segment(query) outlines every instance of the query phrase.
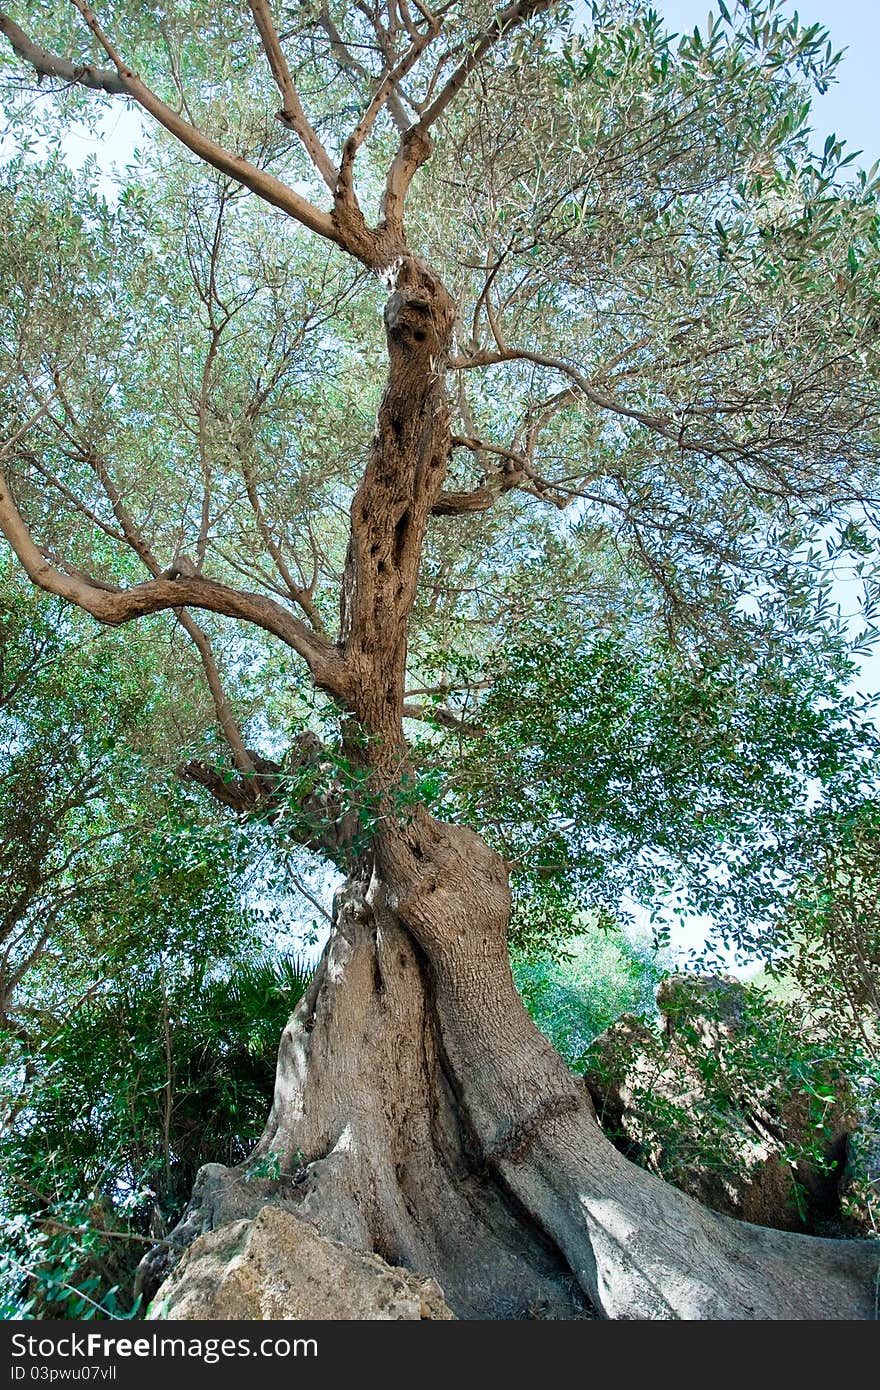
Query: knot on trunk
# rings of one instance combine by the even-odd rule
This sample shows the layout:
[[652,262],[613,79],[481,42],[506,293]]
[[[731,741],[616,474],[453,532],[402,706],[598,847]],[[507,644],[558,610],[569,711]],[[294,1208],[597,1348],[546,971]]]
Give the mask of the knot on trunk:
[[401,149],[418,170],[431,156],[433,149],[433,141],[429,130],[416,123],[403,134],[401,141]]
[[416,257],[402,257],[391,272],[392,292],[385,307],[384,318],[390,349],[404,350],[422,360],[435,359],[443,355],[448,348],[454,320],[454,304],[443,284],[426,263]]
[[465,953],[482,969],[507,970],[507,927],[510,915],[510,883],[505,862],[469,828],[438,823],[425,814],[415,814],[411,823],[381,837],[377,845],[379,866],[397,912],[434,964]]

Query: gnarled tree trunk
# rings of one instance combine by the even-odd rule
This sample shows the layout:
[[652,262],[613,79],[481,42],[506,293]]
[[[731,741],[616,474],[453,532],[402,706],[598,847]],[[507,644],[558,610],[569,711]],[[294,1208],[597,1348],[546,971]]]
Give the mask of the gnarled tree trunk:
[[424,954],[391,908],[377,878],[370,882],[351,880],[336,899],[333,932],[313,982],[284,1033],[280,1047],[274,1104],[257,1154],[274,1157],[284,1172],[299,1168],[298,1210],[317,1223],[322,1233],[414,1269],[432,1271],[458,1315],[488,1318],[580,1316],[584,1302],[579,1286],[559,1252],[491,1174],[461,1102],[460,1089],[445,1052],[431,970]]
[[505,866],[475,835],[419,818],[407,837],[422,844],[418,870],[405,881],[397,875],[413,849],[396,836],[369,878],[352,878],[337,897],[333,932],[310,988],[282,1035],[273,1108],[256,1154],[284,1176],[278,1182],[250,1181],[242,1171],[214,1173],[208,1202],[190,1220],[191,1235],[277,1200],[315,1222],[322,1234],[435,1277],[458,1316],[480,1318],[583,1317],[710,1319],[872,1318],[880,1259],[874,1242],[829,1240],[772,1231],[715,1214],[622,1157],[601,1132],[587,1093],[532,1022],[518,998],[508,964],[505,933],[509,901]]
[[[473,832],[439,824],[398,794],[411,773],[403,729],[408,626],[429,516],[481,510],[512,485],[554,499],[525,454],[495,448],[506,465],[472,492],[442,491],[452,440],[444,374],[449,361],[456,305],[436,274],[409,250],[404,219],[407,189],[431,153],[432,127],[459,98],[482,61],[554,0],[511,0],[490,13],[456,18],[406,110],[399,89],[444,29],[448,7],[407,18],[399,52],[376,11],[374,29],[385,69],[335,164],[304,112],[267,3],[248,6],[285,105],[281,117],[298,138],[333,200],[328,211],[213,138],[149,88],[86,4],[75,4],[108,68],[53,52],[0,12],[0,31],[38,75],[132,99],[190,152],[392,284],[385,314],[390,372],[369,457],[353,502],[337,642],[316,625],[311,595],[287,585],[305,617],[265,594],[236,589],[203,573],[210,516],[207,485],[196,563],[181,555],[165,570],[146,544],[97,450],[85,450],[124,540],[146,567],[149,579],[123,588],[96,578],[37,544],[5,479],[0,474],[0,529],[34,583],[114,626],[154,612],[197,607],[258,626],[300,655],[314,683],[340,707],[344,748],[369,795],[378,829],[370,847],[354,846],[353,822],[342,812],[323,838],[324,848],[352,871],[316,981],[284,1034],[272,1118],[257,1153],[281,1164],[280,1181],[212,1172],[202,1182],[201,1203],[185,1224],[192,1234],[270,1198],[302,1209],[324,1232],[436,1276],[456,1311],[470,1316],[578,1315],[585,1296],[603,1316],[619,1318],[859,1317],[874,1314],[879,1249],[872,1243],[830,1241],[764,1230],[717,1216],[625,1160],[601,1134],[585,1090],[530,1021],[514,989],[505,947],[510,905],[506,865]],[[568,384],[547,405],[582,396],[669,439],[685,439],[679,412],[664,418],[611,401],[563,359],[506,347],[490,294],[498,258],[475,305],[474,326],[484,313],[496,347],[471,355],[469,366],[516,360],[561,371]],[[226,704],[206,636],[187,619],[243,783],[234,793],[226,778],[200,777],[229,804],[271,796],[274,767],[245,750]],[[386,173],[378,223],[368,226],[355,190],[354,161],[386,105],[401,136]],[[846,354],[836,345],[790,394],[802,412],[831,410],[828,439],[840,440],[833,400],[816,387]],[[717,427],[727,410],[749,416],[748,475],[752,473],[752,406],[736,384],[732,406],[699,407]],[[329,26],[332,62],[370,77]],[[768,441],[776,435],[776,389],[766,417]],[[22,429],[41,425],[56,391]],[[873,418],[867,412],[852,428],[858,442]],[[761,468],[778,474],[770,444]],[[795,496],[807,497],[797,459]],[[304,842],[322,843],[313,823]]]
[[284,1032],[271,1117],[256,1153],[286,1175],[276,1184],[213,1174],[209,1197],[187,1223],[191,1233],[254,1210],[267,1199],[283,1201],[315,1221],[322,1233],[435,1277],[458,1315],[474,1317],[582,1317],[585,1305],[610,1318],[847,1318],[872,1316],[880,1261],[875,1243],[818,1239],[768,1230],[719,1216],[625,1159],[602,1134],[587,1093],[529,1018],[515,990],[506,949],[510,902],[507,866],[475,833],[434,821],[422,807],[401,809],[398,789],[409,771],[403,725],[407,627],[429,515],[449,502],[441,487],[451,442],[442,366],[454,321],[449,296],[429,267],[404,257],[385,313],[391,367],[370,457],[352,507],[351,537],[342,598],[341,643],[348,683],[338,694],[348,708],[347,753],[362,768],[380,827],[338,898],[333,933],[313,983]]

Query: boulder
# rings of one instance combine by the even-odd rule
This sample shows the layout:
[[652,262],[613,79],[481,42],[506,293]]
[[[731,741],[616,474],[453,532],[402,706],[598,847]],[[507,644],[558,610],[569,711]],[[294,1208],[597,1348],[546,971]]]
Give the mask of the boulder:
[[377,1255],[360,1252],[320,1236],[312,1224],[277,1206],[264,1205],[254,1218],[233,1221],[198,1237],[157,1292],[147,1314],[148,1319],[199,1320],[339,1320],[454,1319],[435,1280],[388,1264]]
[[765,1226],[820,1235],[851,1234],[841,1216],[840,1196],[846,1177],[849,1141],[856,1123],[851,1097],[839,1093],[823,1114],[823,1128],[815,1158],[788,1159],[793,1149],[816,1147],[816,1116],[808,1094],[767,1084],[747,1093],[729,1082],[726,1063],[748,1026],[746,991],[737,979],[723,975],[674,975],[662,982],[656,995],[661,1017],[661,1035],[633,1015],[624,1015],[593,1043],[585,1080],[599,1120],[609,1137],[630,1157],[663,1176],[701,1202],[722,1213]]

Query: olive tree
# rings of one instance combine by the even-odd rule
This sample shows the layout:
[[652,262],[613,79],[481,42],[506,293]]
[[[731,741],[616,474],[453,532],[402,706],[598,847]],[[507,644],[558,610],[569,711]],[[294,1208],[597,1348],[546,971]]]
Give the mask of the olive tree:
[[[260,816],[344,874],[325,957],[282,1037],[272,1110],[256,1156],[280,1176],[253,1185],[254,1206],[281,1195],[328,1235],[435,1276],[461,1316],[576,1316],[585,1297],[607,1318],[869,1316],[878,1258],[873,1244],[798,1237],[724,1219],[628,1161],[602,1136],[586,1092],[527,1016],[509,970],[512,860],[488,818],[477,833],[440,774],[480,732],[480,700],[521,635],[548,619],[588,635],[618,626],[669,645],[686,671],[720,650],[749,663],[771,640],[793,655],[815,640],[810,593],[829,534],[851,549],[867,546],[876,476],[877,182],[855,173],[835,138],[810,153],[808,88],[834,73],[826,35],[753,0],[678,43],[642,3],[599,6],[586,17],[550,0],[463,0],[433,9],[415,0],[137,4],[44,0],[0,13],[11,83],[10,125],[24,143],[6,184],[4,403],[0,529],[33,583],[115,627],[167,610],[195,644],[233,767],[191,756],[185,772],[238,813]],[[51,139],[92,102],[127,101],[169,136],[112,208],[75,186],[56,155],[34,170],[26,120]],[[191,1231],[243,1211],[240,1173],[233,1208],[218,1174]],[[244,734],[239,702],[264,682],[260,752]],[[558,832],[565,809],[549,806],[547,829]]]

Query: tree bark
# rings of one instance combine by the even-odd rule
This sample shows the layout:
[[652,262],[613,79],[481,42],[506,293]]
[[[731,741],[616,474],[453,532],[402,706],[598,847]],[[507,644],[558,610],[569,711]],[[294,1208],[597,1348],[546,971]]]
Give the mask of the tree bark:
[[[270,1199],[297,1207],[326,1233],[437,1277],[459,1315],[475,1317],[581,1317],[587,1305],[612,1318],[809,1318],[874,1316],[880,1263],[877,1243],[825,1240],[765,1230],[716,1215],[624,1159],[601,1134],[586,1091],[531,1022],[513,986],[506,945],[510,898],[506,866],[474,833],[434,822],[424,810],[405,811],[397,790],[410,774],[403,729],[407,636],[425,534],[431,512],[480,510],[505,488],[503,481],[468,492],[441,493],[452,440],[444,379],[456,307],[436,273],[408,251],[404,217],[407,188],[430,154],[432,129],[492,47],[551,0],[513,0],[439,62],[431,98],[404,132],[387,172],[378,225],[368,227],[354,190],[353,162],[383,103],[401,112],[397,83],[440,31],[434,17],[376,91],[335,168],[302,107],[267,5],[251,4],[257,29],[284,104],[281,118],[295,131],[334,198],[333,212],[323,211],[269,173],[219,144],[145,86],[83,0],[73,1],[111,68],[80,64],[48,51],[0,13],[0,31],[37,74],[132,98],[191,153],[393,283],[385,313],[390,371],[364,476],[353,501],[337,644],[272,599],[233,589],[179,563],[124,591],[52,564],[36,543],[0,475],[0,528],[35,584],[113,625],[166,609],[203,608],[261,627],[300,654],[316,684],[341,706],[345,751],[360,773],[380,827],[369,849],[353,844],[348,825],[314,829],[312,842],[343,858],[361,857],[337,906],[333,933],[313,985],[283,1034],[272,1115],[255,1157],[281,1169],[281,1177],[207,1170],[177,1243]],[[670,435],[664,420],[629,410],[601,394],[562,359],[505,348],[491,323],[498,346],[481,361],[525,360],[563,373],[586,400]],[[265,762],[256,783],[229,790],[195,763],[188,770],[230,804],[270,795],[274,768]],[[360,68],[332,30],[331,41],[346,66]],[[534,491],[555,500],[541,479],[529,478]],[[239,745],[240,772],[249,773],[247,750]]]
[[256,1155],[277,1160],[282,1171],[298,1171],[298,1213],[315,1221],[323,1234],[419,1271],[431,1271],[457,1315],[482,1318],[575,1317],[583,1315],[586,1299],[559,1252],[490,1172],[460,1102],[458,1080],[450,1070],[441,1034],[432,973],[423,952],[389,906],[379,880],[350,880],[335,904],[333,932],[315,978],[282,1036],[273,1107]]
[[515,992],[505,947],[509,900],[505,866],[474,834],[436,826],[433,852],[400,901],[400,913],[429,957],[440,1030],[449,1068],[458,1081],[460,1102],[489,1170],[559,1249],[599,1313],[612,1318],[810,1318],[873,1316],[879,1250],[874,1242],[824,1240],[773,1231],[721,1217],[624,1159],[602,1134],[585,1091],[533,1024]]

